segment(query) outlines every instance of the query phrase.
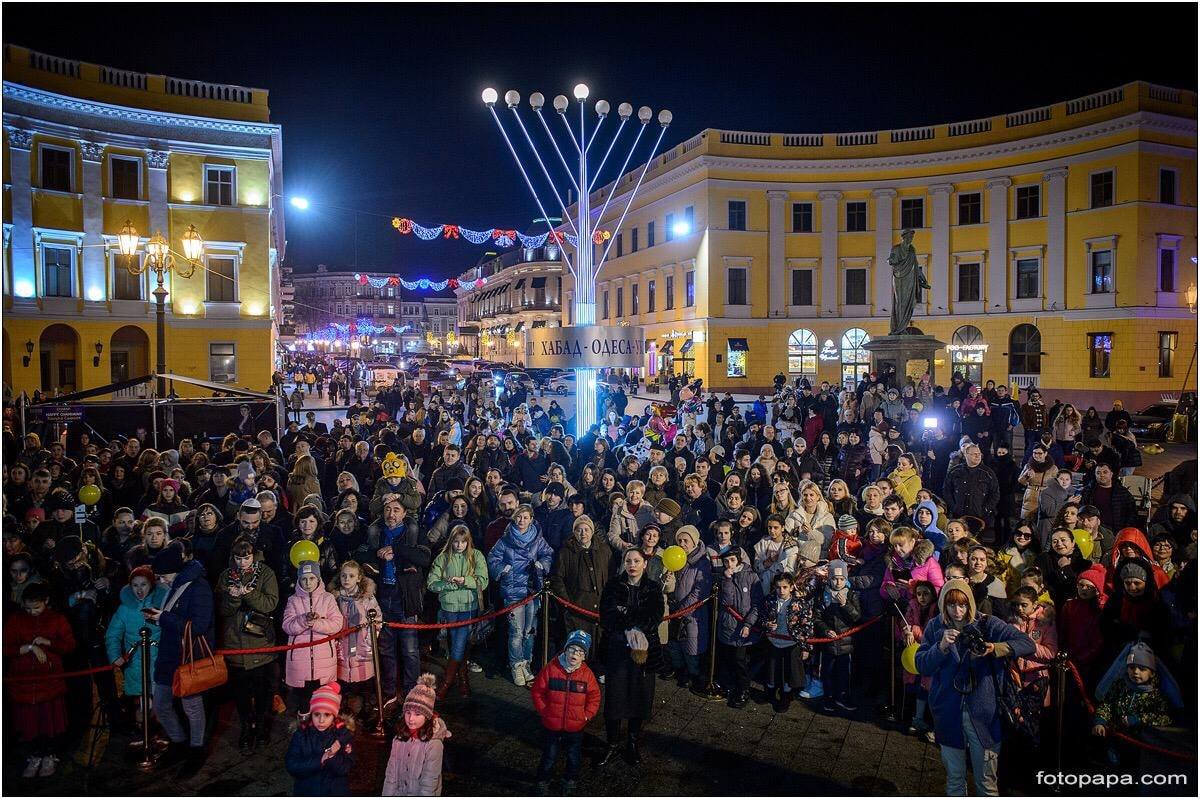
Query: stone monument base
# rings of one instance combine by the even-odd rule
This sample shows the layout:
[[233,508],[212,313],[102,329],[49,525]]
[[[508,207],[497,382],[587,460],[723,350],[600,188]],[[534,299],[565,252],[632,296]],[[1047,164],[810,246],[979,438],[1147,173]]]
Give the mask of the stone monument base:
[[932,385],[936,384],[935,367],[935,355],[937,350],[945,348],[946,344],[930,335],[899,334],[882,336],[869,341],[862,347],[871,353],[872,369],[877,375],[882,375],[890,365],[894,367],[899,379],[898,383],[903,385],[909,361],[922,361],[925,365],[921,372],[928,371]]

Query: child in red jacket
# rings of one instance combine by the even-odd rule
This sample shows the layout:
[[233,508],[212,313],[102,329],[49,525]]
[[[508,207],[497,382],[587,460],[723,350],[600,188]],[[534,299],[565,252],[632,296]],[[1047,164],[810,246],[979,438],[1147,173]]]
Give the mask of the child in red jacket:
[[563,776],[563,791],[566,796],[572,793],[581,762],[582,744],[582,731],[588,722],[597,715],[601,702],[601,692],[594,674],[585,662],[591,645],[591,635],[581,630],[574,630],[568,637],[562,653],[543,667],[532,685],[531,694],[535,708],[539,714],[545,731],[545,739],[542,757],[538,767],[536,792],[545,796],[549,790],[549,777],[557,759],[560,746],[566,749],[566,769]]
[[22,776],[26,778],[51,776],[55,773],[62,736],[67,731],[66,681],[53,675],[63,673],[63,656],[77,648],[68,619],[61,613],[49,608],[49,590],[41,583],[28,586],[22,596],[22,612],[11,615],[5,620],[3,645],[7,676],[42,678],[13,684],[10,692],[16,729],[30,751]]

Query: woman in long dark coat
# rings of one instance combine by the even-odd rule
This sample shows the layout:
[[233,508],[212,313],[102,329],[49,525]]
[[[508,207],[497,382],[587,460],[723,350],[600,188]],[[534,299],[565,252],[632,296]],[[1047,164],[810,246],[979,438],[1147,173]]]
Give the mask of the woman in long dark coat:
[[605,765],[614,761],[619,754],[621,721],[629,722],[625,742],[625,757],[632,765],[640,764],[638,741],[644,719],[649,717],[653,708],[656,674],[661,665],[661,648],[657,628],[663,617],[662,586],[646,574],[647,559],[637,548],[624,552],[621,573],[606,583],[600,602],[599,619],[603,632],[606,679],[604,709],[608,750],[599,765]]

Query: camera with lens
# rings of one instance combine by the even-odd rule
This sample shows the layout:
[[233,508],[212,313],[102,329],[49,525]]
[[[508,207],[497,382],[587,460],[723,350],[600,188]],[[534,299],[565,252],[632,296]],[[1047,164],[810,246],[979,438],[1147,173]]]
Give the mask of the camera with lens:
[[960,633],[957,640],[962,643],[969,653],[977,657],[981,657],[987,655],[988,651],[987,647],[989,643],[980,627],[976,625],[971,625],[964,628]]

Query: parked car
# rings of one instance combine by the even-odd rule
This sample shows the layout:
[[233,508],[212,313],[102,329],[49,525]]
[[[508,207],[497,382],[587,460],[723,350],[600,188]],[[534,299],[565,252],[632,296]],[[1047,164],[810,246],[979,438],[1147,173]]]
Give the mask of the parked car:
[[1177,402],[1173,401],[1166,401],[1154,403],[1131,415],[1130,431],[1140,440],[1164,440],[1171,427],[1172,419],[1176,412]]
[[576,385],[575,375],[573,371],[565,371],[549,379],[547,385],[548,389],[554,393],[560,395],[565,395],[574,393]]

